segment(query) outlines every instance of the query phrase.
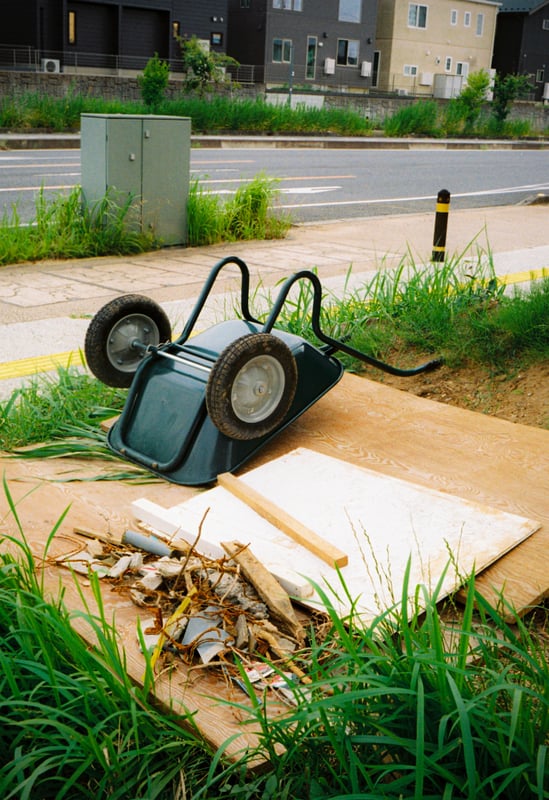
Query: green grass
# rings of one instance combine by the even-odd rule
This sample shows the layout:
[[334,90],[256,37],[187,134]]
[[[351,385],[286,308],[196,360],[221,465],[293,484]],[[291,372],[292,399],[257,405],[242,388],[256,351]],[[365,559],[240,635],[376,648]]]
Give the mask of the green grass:
[[[3,799],[46,798],[120,798],[138,797],[172,800],[183,786],[194,787],[208,768],[209,758],[197,732],[183,730],[179,717],[158,711],[148,698],[149,686],[139,688],[131,682],[112,622],[106,619],[100,601],[98,611],[68,612],[61,595],[52,598],[43,585],[39,563],[47,552],[35,557],[26,542],[9,489],[4,482],[4,490],[19,530],[17,536],[3,537],[0,558],[0,740],[3,748],[0,758],[0,784]],[[71,625],[76,617],[92,631],[98,646],[89,647]],[[51,531],[49,543],[55,534],[57,526]],[[97,585],[93,593],[100,600]]]
[[66,437],[71,426],[84,426],[98,427],[101,421],[113,416],[121,410],[126,394],[123,390],[107,387],[88,374],[77,369],[76,365],[67,369],[59,369],[53,378],[47,375],[37,376],[28,381],[23,388],[15,390],[7,401],[0,403],[0,448],[5,450]]
[[99,202],[90,207],[83,205],[81,188],[77,187],[66,196],[60,195],[48,201],[42,190],[38,195],[35,206],[35,216],[28,225],[22,223],[16,206],[0,220],[0,265],[12,264],[58,258],[79,258],[112,255],[125,255],[138,253],[153,249],[159,245],[151,235],[131,230],[127,223],[131,208],[130,198],[124,205],[119,205],[108,195]]
[[473,136],[482,138],[509,139],[527,138],[532,135],[532,126],[528,120],[517,120],[507,119],[502,123],[497,120],[484,108],[473,122],[467,118],[467,109],[458,97],[441,106],[436,101],[429,99],[416,101],[400,108],[383,122],[383,134],[393,137],[415,136],[440,137],[454,137]]
[[[131,197],[120,206],[109,194],[99,202],[90,207],[83,203],[81,187],[76,187],[66,196],[60,195],[50,200],[40,191],[35,204],[35,216],[30,224],[22,224],[16,206],[0,220],[0,266],[56,258],[80,258],[111,255],[120,256],[158,249],[163,243],[152,234],[143,233],[130,223],[133,210]],[[276,181],[262,174],[238,189],[230,200],[224,202],[217,196],[204,191],[197,180],[190,187],[187,210],[188,244],[194,246],[237,240],[283,238],[291,224],[289,216],[278,213],[273,208],[277,194]]]
[[[292,109],[286,104],[270,104],[262,98],[246,99],[215,95],[204,97],[188,95],[163,100],[155,110],[160,114],[191,117],[193,134],[313,135],[367,136],[380,129],[386,136],[457,136],[470,135],[493,138],[522,138],[531,136],[531,123],[527,120],[505,120],[502,126],[485,110],[480,114],[473,127],[467,127],[463,107],[455,100],[441,106],[431,99],[420,99],[402,107],[383,122],[370,119],[351,105],[346,108],[319,108],[300,106]],[[150,114],[151,110],[141,101],[105,100],[72,93],[63,98],[55,98],[37,93],[20,93],[0,98],[0,129],[17,130],[79,131],[81,113]]]
[[[156,107],[156,113],[188,117],[192,119],[192,132],[197,134],[236,133],[304,134],[313,135],[337,134],[342,135],[366,135],[373,130],[373,122],[354,109],[289,108],[268,103],[260,98],[252,100],[235,100],[228,97],[216,96],[201,98],[192,95],[163,101]],[[28,129],[44,129],[58,131],[79,130],[81,113],[150,114],[151,109],[142,102],[136,101],[126,102],[114,100],[110,101],[73,94],[61,99],[44,96],[38,93],[27,93],[0,98],[0,128],[23,130]]]
[[[395,798],[473,798],[483,800],[548,797],[549,787],[549,672],[545,640],[522,621],[510,627],[500,612],[485,602],[471,584],[466,607],[450,617],[451,604],[443,615],[437,605],[437,590],[429,596],[424,587],[416,587],[416,600],[408,600],[409,587],[404,583],[400,602],[365,627],[354,613],[342,621],[333,609],[331,592],[317,585],[331,624],[324,638],[313,643],[311,656],[313,684],[295,689],[297,706],[285,720],[265,721],[260,703],[256,710],[256,721],[263,726],[264,742],[273,754],[281,744],[285,753],[274,760],[273,772],[261,781],[267,797],[308,798]],[[340,592],[346,594],[343,580]]]
[[187,209],[188,215],[188,238],[190,246],[207,245],[227,241],[284,238],[291,224],[290,217],[277,212],[273,207],[277,194],[277,181],[263,174],[259,174],[250,182],[238,188],[231,199],[224,201],[218,196],[202,189],[198,180],[191,184]]
[[[549,358],[549,277],[534,282],[528,290],[515,288],[510,295],[505,293],[505,287],[497,281],[490,256],[479,252],[476,264],[467,263],[460,255],[435,268],[416,264],[409,254],[395,270],[380,270],[368,283],[353,289],[346,288],[340,297],[326,292],[322,312],[322,328],[335,337],[344,337],[351,346],[374,357],[388,360],[394,354],[403,361],[410,362],[420,353],[441,356],[449,366],[461,366],[467,363],[483,364],[494,369],[516,368],[517,360],[526,362]],[[306,338],[314,339],[310,321],[312,295],[309,285],[303,284],[290,297],[279,318],[277,325]],[[342,356],[349,370],[361,371],[361,363]],[[261,298],[262,304],[270,308],[273,293],[265,292]],[[348,287],[352,273],[348,273]]]

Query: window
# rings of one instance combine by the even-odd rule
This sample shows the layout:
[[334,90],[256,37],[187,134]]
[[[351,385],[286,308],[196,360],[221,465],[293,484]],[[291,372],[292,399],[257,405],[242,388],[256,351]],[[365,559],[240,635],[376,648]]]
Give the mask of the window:
[[76,44],[76,11],[68,11],[68,43],[72,45]]
[[417,65],[404,65],[403,69],[403,73],[405,76],[412,77],[417,76],[418,72],[418,68]]
[[292,40],[276,38],[273,41],[273,54],[272,61],[278,63],[290,63],[292,54]]
[[460,75],[465,77],[468,75],[469,71],[469,66],[468,62],[456,62],[456,68],[455,73],[456,75]]
[[362,0],[339,0],[339,9],[338,20],[346,22],[361,23]]
[[337,48],[337,64],[341,66],[358,66],[359,48],[359,41],[357,40],[338,39]]
[[210,44],[213,46],[222,46],[223,42],[223,34],[220,32],[212,32],[210,35]]
[[[273,8],[287,10],[302,11],[302,0],[273,0]],[[249,6],[249,0],[248,1],[248,8]]]
[[476,23],[476,36],[480,36],[479,37],[483,35],[484,27],[484,15],[483,13],[479,13],[477,14]]
[[446,57],[445,62],[445,71],[447,72],[451,72],[452,68],[452,57]]
[[452,10],[451,11],[450,20],[450,24],[453,26],[457,25],[458,21],[458,11],[454,9]]
[[466,27],[470,27],[471,25],[471,12],[466,11],[465,13],[464,11],[464,26]]
[[409,3],[408,20],[408,26],[416,28],[427,28],[427,6],[413,3]]
[[540,83],[544,82],[544,69],[542,68],[543,69],[538,69],[536,72],[536,79],[535,77],[536,82]]
[[542,29],[545,30],[549,30],[549,19],[543,19],[542,22]]
[[180,22],[178,21],[173,21],[172,24],[172,37],[175,39],[179,37],[180,33]]
[[240,0],[240,8],[250,8],[250,0]]
[[314,79],[316,71],[317,49],[317,36],[308,36],[307,41],[306,79]]

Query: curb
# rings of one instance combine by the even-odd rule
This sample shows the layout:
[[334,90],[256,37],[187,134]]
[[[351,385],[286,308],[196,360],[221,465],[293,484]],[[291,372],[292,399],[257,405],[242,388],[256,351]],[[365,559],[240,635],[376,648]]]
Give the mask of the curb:
[[[286,148],[367,149],[399,149],[408,150],[421,149],[462,150],[466,149],[537,150],[549,149],[549,139],[520,140],[444,139],[414,138],[357,137],[315,136],[277,136],[273,135],[257,136],[207,135],[192,135],[191,146],[199,148]],[[80,134],[0,133],[0,150],[37,149],[80,149]]]

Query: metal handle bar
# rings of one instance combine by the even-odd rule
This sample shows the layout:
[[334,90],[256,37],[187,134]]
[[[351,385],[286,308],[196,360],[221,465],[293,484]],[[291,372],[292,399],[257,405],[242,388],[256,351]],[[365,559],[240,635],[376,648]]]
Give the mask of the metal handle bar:
[[322,287],[318,276],[310,270],[303,270],[288,278],[281,287],[278,297],[263,327],[263,332],[271,332],[286,300],[288,294],[293,284],[302,279],[308,279],[313,285],[313,303],[311,315],[311,324],[313,331],[318,339],[330,348],[331,352],[339,350],[372,366],[393,375],[405,377],[411,376],[436,369],[443,363],[441,359],[432,360],[414,368],[406,369],[401,369],[385,363],[325,334],[320,328],[320,319],[322,295]]
[[260,321],[252,316],[249,307],[249,297],[250,275],[249,270],[245,262],[236,256],[230,256],[224,258],[215,265],[211,271],[179,338],[175,340],[177,344],[181,344],[187,340],[190,336],[209,295],[217,277],[222,268],[229,264],[233,264],[239,267],[242,276],[240,298],[241,311],[243,319],[250,322],[261,324]]

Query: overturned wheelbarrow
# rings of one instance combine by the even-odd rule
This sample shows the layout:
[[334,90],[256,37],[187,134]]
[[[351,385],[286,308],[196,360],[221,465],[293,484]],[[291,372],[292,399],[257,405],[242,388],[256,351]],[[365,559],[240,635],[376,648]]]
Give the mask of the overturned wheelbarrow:
[[[250,271],[241,259],[229,256],[214,265],[180,337],[171,342],[171,325],[163,309],[151,299],[135,294],[121,296],[108,303],[92,319],[85,338],[85,354],[90,370],[106,385],[130,388],[124,409],[108,434],[108,446],[124,459],[141,465],[169,481],[184,485],[201,485],[213,482],[220,473],[237,470],[270,440],[300,416],[340,380],[345,368],[334,355],[338,350],[382,370],[398,376],[410,376],[436,368],[441,362],[435,359],[413,369],[400,369],[379,361],[325,334],[320,327],[322,288],[318,275],[305,269],[285,280],[265,323],[252,317],[249,307]],[[218,274],[228,264],[237,265],[241,272],[241,318],[222,322],[190,338]],[[313,291],[311,325],[320,346],[274,327],[292,285],[298,281],[310,281]]]

